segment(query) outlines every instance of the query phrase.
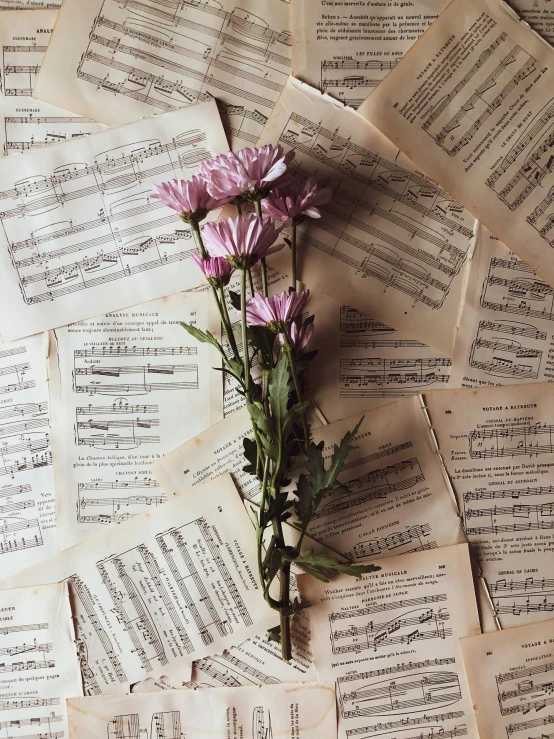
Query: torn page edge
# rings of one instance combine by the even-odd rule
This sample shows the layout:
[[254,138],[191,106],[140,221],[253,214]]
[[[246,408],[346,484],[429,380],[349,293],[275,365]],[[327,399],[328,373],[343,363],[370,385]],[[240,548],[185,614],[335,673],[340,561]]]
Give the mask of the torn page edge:
[[469,282],[470,270],[479,239],[482,237],[482,231],[483,227],[480,221],[475,219],[474,237],[467,253],[464,265],[464,272],[460,297],[455,327],[454,338],[453,353],[465,306]]

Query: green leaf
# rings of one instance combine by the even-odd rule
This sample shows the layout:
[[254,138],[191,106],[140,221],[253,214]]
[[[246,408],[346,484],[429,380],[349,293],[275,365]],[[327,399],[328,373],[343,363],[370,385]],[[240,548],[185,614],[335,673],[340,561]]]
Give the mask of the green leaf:
[[248,328],[247,333],[248,339],[255,352],[258,356],[258,362],[260,370],[272,371],[274,365],[273,352],[273,348],[276,338],[276,334],[266,327],[255,326]]
[[343,563],[332,557],[322,554],[316,554],[310,549],[300,554],[294,559],[294,563],[303,570],[324,582],[329,582],[330,578],[339,574],[345,574],[359,578],[364,574],[378,571],[382,568],[372,565],[355,565],[349,562]]
[[255,441],[246,437],[243,439],[244,455],[249,464],[243,467],[243,471],[253,476],[257,476],[257,447]]
[[288,615],[291,622],[295,617],[295,616],[311,606],[311,603],[307,601],[301,601],[296,597],[293,602],[287,607],[283,608],[283,614]]
[[180,325],[192,336],[201,343],[207,343],[212,345],[216,347],[221,353],[223,350],[220,344],[210,332],[204,332],[192,325],[181,322],[180,321]]
[[280,624],[276,626],[271,628],[267,630],[267,635],[269,642],[275,642],[281,645],[281,629]]
[[289,415],[288,407],[288,403],[290,395],[290,375],[287,356],[283,353],[271,375],[269,387],[269,399],[272,416],[278,435],[282,438],[284,429]]

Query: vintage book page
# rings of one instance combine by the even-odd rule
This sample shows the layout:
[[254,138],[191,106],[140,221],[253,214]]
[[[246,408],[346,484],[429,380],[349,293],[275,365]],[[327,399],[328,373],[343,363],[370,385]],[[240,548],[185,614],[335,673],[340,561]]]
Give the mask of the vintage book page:
[[467,736],[471,739],[479,739],[459,643],[460,638],[480,633],[472,576],[467,544],[424,552],[413,553],[379,561],[381,571],[365,576],[357,582],[344,575],[327,584],[307,576],[300,579],[301,592],[314,606],[311,624],[314,656],[320,679],[335,681],[339,713],[339,739],[358,736],[385,739],[398,736],[419,738]]
[[393,0],[364,3],[359,7],[350,7],[350,2],[333,2],[331,6],[326,0],[291,0],[291,25],[294,30],[292,62],[294,76],[350,106],[357,108],[380,82],[448,4],[449,0],[415,0],[400,3]]
[[291,71],[291,39],[289,29],[289,4],[283,0],[224,0],[215,4],[204,0],[161,4],[155,0],[65,0],[35,90],[36,97],[110,125],[126,123],[152,113],[167,111],[214,97],[218,100],[232,147],[236,150],[254,145]]
[[175,295],[58,329],[51,333],[49,361],[52,439],[57,498],[58,543],[61,550],[74,545],[109,524],[118,523],[165,502],[166,497],[149,470],[153,461],[223,418],[222,374],[212,369],[222,361],[213,346],[194,341],[178,322],[193,323],[200,329],[219,337],[219,314],[210,294],[188,292]]
[[554,111],[552,92],[554,84],[554,49],[534,32],[501,0],[454,0],[364,104],[359,111],[430,176],[455,197],[504,243],[549,284],[554,285],[554,260],[543,258],[553,245],[554,181],[551,122]]
[[552,6],[552,0],[508,0],[508,4],[512,6],[525,21],[538,33],[547,41],[552,45],[554,44],[554,9]]
[[57,16],[57,10],[15,10],[2,13],[0,27],[1,66],[0,103],[0,154],[8,155],[23,152],[36,147],[68,140],[81,135],[101,130],[104,126],[45,103],[41,103],[32,97],[34,84],[44,57]]
[[68,739],[69,733],[66,704],[66,699],[82,696],[82,683],[74,641],[74,633],[67,584],[61,583],[28,588],[0,591],[0,647],[2,679],[0,683],[0,730],[5,739]]
[[49,428],[48,380],[46,369],[47,336],[38,334],[21,341],[0,345],[0,439],[1,443],[0,474],[0,572],[2,577],[7,577],[53,555],[57,551],[53,470]]
[[[312,538],[351,559],[373,558],[458,543],[465,540],[455,503],[450,493],[429,427],[425,412],[417,396],[365,413],[365,419],[340,479],[346,490],[328,495],[308,531]],[[243,410],[223,421],[153,464],[152,471],[168,495],[178,495],[183,489],[226,472],[231,473],[244,498],[256,501],[259,494],[257,479],[243,472],[243,438],[250,436],[250,422],[247,412]],[[334,446],[361,419],[360,415],[313,430],[314,442],[325,441],[326,456],[331,455]]]
[[131,684],[147,677],[159,677],[174,668],[181,670],[195,660],[221,651],[275,625],[275,615],[265,604],[258,584],[255,541],[247,514],[230,477],[223,477],[196,490],[189,490],[177,499],[96,536],[20,574],[14,579],[1,581],[3,587],[69,580],[84,683],[88,694],[128,692]]
[[495,386],[528,382],[551,381],[554,377],[552,362],[554,355],[551,345],[554,329],[554,289],[537,277],[529,267],[512,253],[484,227],[479,229],[477,244],[469,269],[467,286],[455,346],[451,376],[453,387]]
[[100,737],[129,737],[148,736],[170,739],[185,737],[200,737],[207,739],[278,739],[287,737],[301,739],[336,739],[337,731],[334,685],[322,683],[294,683],[284,686],[245,687],[239,690],[227,688],[134,695],[123,697],[90,697],[68,701],[71,739],[96,739]]
[[551,707],[554,702],[552,698],[554,675],[554,621],[548,621],[490,634],[461,639],[461,646],[480,735],[489,739],[504,739],[514,737],[524,737],[528,739],[548,739],[554,733],[554,718]]
[[25,9],[52,8],[59,8],[61,4],[61,0],[0,0],[0,9],[16,9],[20,8]]
[[188,177],[194,173],[200,161],[228,150],[216,104],[212,101],[180,111],[144,119],[120,128],[106,130],[53,147],[38,149],[18,159],[17,169],[8,159],[0,160],[0,316],[0,331],[4,340],[13,339],[192,288],[199,282],[199,271],[191,268],[188,257],[195,248],[190,230],[180,221],[175,213],[149,197],[153,183],[174,177]]
[[[372,126],[367,126],[358,114],[292,78],[288,82],[259,142],[281,143],[286,150],[294,149],[297,170],[303,175],[314,174],[320,182],[335,189],[333,201],[322,208],[323,218],[306,223],[300,236],[299,280],[307,281],[314,292],[327,292],[337,300],[434,347],[448,356],[452,349],[467,254],[473,242],[474,219],[445,192],[421,175],[399,151]],[[271,262],[278,269],[288,269],[288,254],[282,251]]]
[[548,383],[503,387],[437,391],[426,394],[424,399],[443,459],[462,510],[467,537],[473,545],[499,621],[503,628],[551,618],[554,608],[554,583],[551,564],[554,551],[554,523],[552,519],[554,488],[551,484],[551,471],[554,464],[554,447],[552,419],[554,411],[554,385]]

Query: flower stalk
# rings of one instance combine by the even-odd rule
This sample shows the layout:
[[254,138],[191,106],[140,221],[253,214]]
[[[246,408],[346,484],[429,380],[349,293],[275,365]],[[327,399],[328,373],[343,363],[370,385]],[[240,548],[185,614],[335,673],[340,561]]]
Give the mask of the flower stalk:
[[[313,517],[327,495],[341,488],[338,478],[361,423],[345,436],[329,458],[312,440],[308,416],[309,402],[302,397],[309,365],[316,352],[305,351],[314,334],[314,317],[304,317],[310,298],[309,290],[297,291],[297,225],[307,217],[320,218],[317,206],[326,203],[332,195],[328,188],[320,188],[315,179],[302,180],[287,171],[294,153],[285,153],[281,147],[268,145],[203,161],[198,175],[187,181],[173,181],[155,186],[152,196],[179,213],[180,218],[189,225],[199,251],[191,258],[210,286],[230,348],[227,352],[214,336],[191,325],[181,324],[196,340],[212,345],[221,357],[226,373],[236,380],[251,418],[253,439],[244,439],[245,471],[259,480],[260,494],[256,537],[259,585],[267,606],[278,613],[278,624],[268,632],[268,639],[279,642],[283,661],[293,660],[293,629],[295,617],[309,605],[298,599],[291,601],[291,565],[326,582],[340,572],[358,577],[378,569],[372,565],[357,565],[304,549],[303,545]],[[285,246],[276,243],[283,228],[291,225],[291,288],[280,295],[270,295],[266,258]],[[209,212],[231,202],[237,207],[238,216],[200,226]],[[237,342],[228,308],[228,296],[238,313],[242,346]],[[259,263],[261,272],[261,292],[256,292],[251,269]],[[225,293],[236,269],[240,293]],[[243,214],[243,204],[253,202],[255,213]],[[297,542],[287,546],[284,531],[292,525],[286,539]],[[290,493],[290,479],[295,481]]]

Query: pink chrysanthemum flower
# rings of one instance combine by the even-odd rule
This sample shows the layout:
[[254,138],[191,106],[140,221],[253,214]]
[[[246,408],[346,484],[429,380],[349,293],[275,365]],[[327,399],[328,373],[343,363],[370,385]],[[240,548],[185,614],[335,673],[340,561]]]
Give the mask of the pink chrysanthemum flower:
[[291,322],[300,317],[311,296],[309,289],[301,292],[284,292],[280,295],[265,297],[261,293],[256,293],[246,306],[246,316],[247,324],[251,326],[266,326],[277,333],[284,332],[288,333]]
[[168,182],[154,185],[152,189],[151,198],[160,200],[162,204],[178,212],[183,221],[198,223],[203,220],[210,211],[218,209],[229,202],[232,198],[214,198],[209,194],[206,181],[195,174],[190,180],[180,180],[174,179]]
[[257,200],[266,196],[275,182],[285,174],[289,163],[294,157],[294,150],[290,150],[286,155],[282,147],[268,144],[259,148],[247,148],[237,152],[219,156],[212,160],[207,160],[201,163],[199,170],[201,176],[205,178],[210,195],[217,199],[229,198],[230,200],[241,199]]
[[262,208],[264,215],[281,222],[286,226],[301,222],[305,216],[320,219],[321,215],[316,206],[322,205],[328,202],[332,196],[332,188],[318,188],[317,181],[312,176],[305,181],[295,176],[291,183],[284,186],[280,185],[262,201]]
[[226,286],[229,282],[234,270],[232,266],[226,259],[219,257],[211,258],[204,258],[199,254],[193,254],[191,257],[192,260],[201,271],[207,280],[209,284],[215,287],[221,287]]
[[254,214],[227,219],[214,223],[207,223],[202,232],[205,245],[211,255],[225,258],[234,267],[240,269],[248,269],[258,261],[283,248],[284,244],[273,245],[281,232],[281,227],[277,227],[270,219],[260,219]]
[[295,352],[300,353],[304,351],[313,336],[315,328],[313,323],[304,324],[299,328],[297,323],[293,322],[290,328],[290,342]]

